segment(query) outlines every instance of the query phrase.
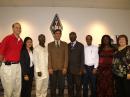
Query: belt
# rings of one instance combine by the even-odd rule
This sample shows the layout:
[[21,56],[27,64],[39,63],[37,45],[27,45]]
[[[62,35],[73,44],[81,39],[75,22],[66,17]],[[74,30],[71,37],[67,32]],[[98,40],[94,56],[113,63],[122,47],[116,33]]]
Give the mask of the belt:
[[17,64],[19,63],[19,61],[15,62],[6,61],[5,63],[4,61],[5,65]]
[[94,68],[94,65],[90,66],[87,65],[83,65],[87,68]]

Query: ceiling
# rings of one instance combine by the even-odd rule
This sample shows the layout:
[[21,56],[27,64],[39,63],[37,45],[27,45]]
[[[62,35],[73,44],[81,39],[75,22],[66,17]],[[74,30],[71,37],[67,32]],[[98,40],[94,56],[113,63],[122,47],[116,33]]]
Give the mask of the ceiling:
[[0,0],[0,7],[73,7],[88,8],[99,8],[114,9],[129,9],[130,11],[130,0]]

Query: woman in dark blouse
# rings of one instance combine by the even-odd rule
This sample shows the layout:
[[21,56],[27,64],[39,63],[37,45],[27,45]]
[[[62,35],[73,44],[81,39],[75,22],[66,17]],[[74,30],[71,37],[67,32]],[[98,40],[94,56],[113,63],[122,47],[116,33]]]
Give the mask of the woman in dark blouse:
[[130,97],[130,47],[128,45],[128,39],[126,35],[120,35],[117,40],[118,50],[115,52],[113,60],[113,72],[115,76],[115,81],[116,93],[116,97]]
[[101,40],[101,44],[99,48],[99,64],[97,72],[97,97],[114,97],[114,91],[113,93],[114,87],[113,77],[112,70],[112,63],[113,55],[115,50],[114,48],[111,44],[111,39],[109,35],[104,35]]
[[33,57],[32,52],[33,51],[32,40],[30,37],[26,37],[24,40],[23,46],[21,51],[20,62],[22,70],[22,84],[21,97],[31,97],[32,84],[33,80],[34,72]]

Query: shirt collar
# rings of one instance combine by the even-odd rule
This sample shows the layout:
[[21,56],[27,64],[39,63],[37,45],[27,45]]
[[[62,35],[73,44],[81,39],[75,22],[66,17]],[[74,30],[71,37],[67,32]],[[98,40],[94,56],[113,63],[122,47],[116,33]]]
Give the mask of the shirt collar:
[[74,42],[70,42],[73,43],[73,47],[76,43],[76,39]]
[[90,44],[92,45],[85,45],[88,47],[92,47],[94,45]]
[[57,41],[60,46],[60,40],[55,40],[55,44],[57,44]]
[[19,41],[21,38],[19,36],[18,38],[13,34],[11,34],[11,36]]

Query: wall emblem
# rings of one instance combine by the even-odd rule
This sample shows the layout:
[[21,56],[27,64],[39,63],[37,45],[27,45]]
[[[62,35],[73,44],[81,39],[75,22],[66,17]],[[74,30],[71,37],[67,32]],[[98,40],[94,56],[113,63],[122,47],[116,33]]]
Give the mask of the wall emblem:
[[50,30],[52,33],[53,34],[55,33],[53,32],[57,29],[60,29],[62,32],[63,28],[63,27],[59,18],[58,14],[55,14],[54,18],[50,26]]

